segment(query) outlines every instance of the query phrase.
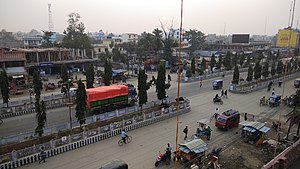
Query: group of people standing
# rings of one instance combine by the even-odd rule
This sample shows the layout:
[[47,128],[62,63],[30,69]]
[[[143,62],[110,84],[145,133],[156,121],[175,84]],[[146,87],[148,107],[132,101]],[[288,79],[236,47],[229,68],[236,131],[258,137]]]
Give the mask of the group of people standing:
[[225,92],[222,88],[221,93],[221,98],[228,98],[227,91],[226,89]]

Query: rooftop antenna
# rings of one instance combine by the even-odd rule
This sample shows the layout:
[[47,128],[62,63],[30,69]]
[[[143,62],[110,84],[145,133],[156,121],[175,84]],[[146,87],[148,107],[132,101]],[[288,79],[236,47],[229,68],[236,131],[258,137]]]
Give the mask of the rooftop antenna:
[[54,31],[54,27],[52,19],[51,6],[51,4],[48,4],[48,28],[50,32],[53,32]]
[[223,33],[225,36],[226,30],[226,22],[224,22],[224,28]]

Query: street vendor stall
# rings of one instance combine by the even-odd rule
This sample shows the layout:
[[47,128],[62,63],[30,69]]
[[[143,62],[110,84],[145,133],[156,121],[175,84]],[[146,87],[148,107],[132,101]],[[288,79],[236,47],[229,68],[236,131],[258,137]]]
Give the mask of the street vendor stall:
[[244,142],[248,142],[252,144],[258,143],[256,142],[265,134],[270,130],[270,128],[265,126],[265,123],[257,122],[247,121],[243,121],[239,124],[243,126],[242,129],[242,137],[244,141]]
[[200,164],[202,157],[206,156],[205,155],[205,153],[208,148],[207,149],[207,144],[201,139],[195,139],[191,141],[183,144],[179,144],[177,155],[177,159],[181,161],[182,163],[186,163],[192,161],[197,162],[197,160]]

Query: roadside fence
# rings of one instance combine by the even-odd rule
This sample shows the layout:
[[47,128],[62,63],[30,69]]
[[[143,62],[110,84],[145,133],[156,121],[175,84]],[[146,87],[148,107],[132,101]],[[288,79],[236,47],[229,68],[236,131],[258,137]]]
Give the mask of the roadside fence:
[[275,78],[270,78],[266,79],[262,82],[252,83],[254,82],[242,82],[242,83],[238,85],[232,84],[230,86],[229,91],[233,93],[245,94],[250,93],[255,91],[260,90],[267,87],[272,80],[273,84],[274,85],[278,84],[279,81],[284,82],[290,80],[294,78],[299,77],[300,73],[299,71],[296,71],[290,74],[287,74],[287,75]]
[[[24,165],[38,161],[40,158],[39,154],[41,151],[41,147],[44,147],[45,152],[47,157],[53,156],[69,151],[103,140],[120,134],[122,129],[129,131],[137,129],[176,116],[177,110],[175,106],[171,106],[171,107],[152,112],[128,119],[117,122],[112,123],[102,127],[98,127],[97,129],[89,130],[84,130],[82,133],[62,137],[58,139],[52,140],[48,142],[30,147],[21,150],[15,151],[15,150],[9,153],[1,155],[0,156],[1,169],[7,169],[19,167]],[[186,99],[185,101],[180,104],[179,114],[186,113],[190,111],[190,101]]]

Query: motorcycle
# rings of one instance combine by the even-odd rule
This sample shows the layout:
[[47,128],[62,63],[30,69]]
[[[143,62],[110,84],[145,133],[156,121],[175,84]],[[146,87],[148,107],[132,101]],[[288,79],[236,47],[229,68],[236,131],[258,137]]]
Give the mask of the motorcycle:
[[217,159],[215,158],[219,156],[221,151],[222,151],[222,148],[214,148],[207,156],[207,157],[210,161],[214,161]]
[[222,106],[223,102],[222,100],[219,96],[219,98],[213,98],[213,102],[216,103],[220,103]]
[[159,163],[166,162],[166,155],[159,152],[159,153],[156,159],[155,166],[155,167],[159,167],[158,166],[161,164]]

